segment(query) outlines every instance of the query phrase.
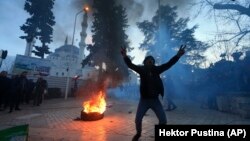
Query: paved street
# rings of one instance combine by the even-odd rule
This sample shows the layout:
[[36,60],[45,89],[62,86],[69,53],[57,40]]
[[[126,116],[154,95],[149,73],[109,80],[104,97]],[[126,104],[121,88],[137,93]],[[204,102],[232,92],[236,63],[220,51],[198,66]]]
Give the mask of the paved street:
[[[107,109],[105,113],[105,117],[101,120],[88,122],[86,121],[81,121],[73,120],[80,116],[82,100],[73,98],[66,99],[68,100],[60,99],[45,100],[43,104],[39,107],[34,107],[30,105],[21,105],[21,111],[15,111],[11,114],[7,113],[8,110],[0,112],[0,129],[11,127],[16,125],[29,124],[29,140],[32,141],[106,141],[129,141],[135,133],[134,120],[137,105],[137,101],[129,101],[107,98]],[[250,124],[250,119],[245,119],[237,115],[229,114],[207,109],[201,109],[197,103],[183,100],[181,101],[176,101],[178,108],[174,111],[170,111],[166,112],[168,120],[168,124]],[[154,125],[158,122],[154,113],[150,110],[144,118],[143,123],[143,132],[141,141],[154,141]]]

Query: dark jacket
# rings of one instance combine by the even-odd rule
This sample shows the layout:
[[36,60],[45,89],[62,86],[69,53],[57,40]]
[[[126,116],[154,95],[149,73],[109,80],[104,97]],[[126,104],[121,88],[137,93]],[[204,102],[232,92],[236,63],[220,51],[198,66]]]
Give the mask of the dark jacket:
[[43,79],[38,79],[35,85],[35,92],[39,94],[43,94],[45,89],[47,88],[47,81]]
[[140,90],[141,98],[147,99],[154,98],[158,98],[158,96],[160,93],[163,98],[164,94],[164,89],[162,81],[160,77],[160,74],[167,70],[172,66],[178,61],[180,57],[176,56],[175,56],[172,58],[166,63],[159,66],[155,66],[155,65],[149,68],[150,67],[144,66],[138,66],[132,63],[130,59],[128,57],[124,57],[124,60],[128,67],[136,72],[140,75],[140,82],[141,82],[140,86]]

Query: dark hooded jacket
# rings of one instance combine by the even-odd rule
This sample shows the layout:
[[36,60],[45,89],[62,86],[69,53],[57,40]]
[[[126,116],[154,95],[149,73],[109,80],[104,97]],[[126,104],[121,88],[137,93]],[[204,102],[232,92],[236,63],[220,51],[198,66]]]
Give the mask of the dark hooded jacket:
[[160,77],[160,74],[167,70],[172,66],[178,61],[180,57],[178,57],[177,55],[172,58],[166,63],[159,66],[157,66],[153,65],[152,67],[142,66],[138,66],[132,63],[130,59],[128,57],[124,57],[124,60],[128,67],[136,72],[140,75],[140,82],[141,82],[140,86],[140,90],[141,98],[146,99],[158,98],[158,96],[160,93],[163,98],[164,94],[164,90],[163,83]]

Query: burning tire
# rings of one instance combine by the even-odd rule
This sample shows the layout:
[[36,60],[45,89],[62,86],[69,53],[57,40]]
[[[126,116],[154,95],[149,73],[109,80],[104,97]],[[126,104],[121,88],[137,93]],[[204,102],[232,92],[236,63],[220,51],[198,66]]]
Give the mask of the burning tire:
[[105,95],[103,91],[100,91],[96,97],[93,97],[91,100],[83,102],[83,110],[81,111],[81,115],[80,119],[86,121],[93,121],[102,119],[104,116],[104,111],[106,110],[106,106]]
[[94,112],[88,113],[81,111],[81,120],[88,121],[93,121],[102,119],[104,116],[105,115],[97,112]]

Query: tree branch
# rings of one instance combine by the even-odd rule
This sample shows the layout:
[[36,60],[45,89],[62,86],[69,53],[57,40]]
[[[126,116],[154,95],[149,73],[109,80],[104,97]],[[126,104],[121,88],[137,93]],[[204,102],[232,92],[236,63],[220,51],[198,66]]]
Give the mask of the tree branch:
[[213,8],[215,9],[222,10],[226,10],[224,9],[229,10],[227,9],[231,10],[235,10],[237,11],[242,15],[246,15],[250,17],[250,8],[247,8],[240,5],[234,4],[223,4],[218,3],[214,4]]
[[246,32],[243,32],[241,36],[237,39],[236,46],[240,45],[239,44],[239,43],[244,36],[250,32],[248,31],[244,31]]

